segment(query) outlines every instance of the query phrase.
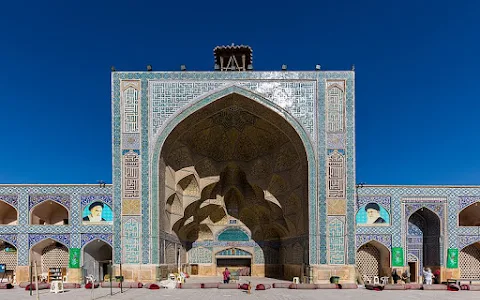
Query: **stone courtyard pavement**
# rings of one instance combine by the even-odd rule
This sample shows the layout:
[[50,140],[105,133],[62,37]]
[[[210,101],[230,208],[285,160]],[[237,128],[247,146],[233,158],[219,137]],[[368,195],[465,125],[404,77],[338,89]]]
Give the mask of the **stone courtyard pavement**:
[[[345,300],[370,299],[373,297],[379,297],[390,300],[428,299],[443,300],[458,300],[480,299],[480,292],[468,291],[453,292],[443,291],[422,291],[418,290],[402,291],[387,291],[377,292],[363,289],[353,290],[303,290],[271,289],[264,291],[254,291],[249,295],[245,292],[241,290],[196,289],[180,290],[159,290],[133,289],[127,290],[121,295],[117,289],[118,294],[111,296],[109,289],[98,288],[94,292],[95,299],[126,299],[145,300],[156,299],[179,300],[199,299],[206,300],[268,299],[269,300],[285,299],[292,300],[307,300],[311,299],[334,300],[338,299]],[[49,299],[86,300],[91,299],[91,290],[81,289],[72,290],[62,294],[51,294],[46,290],[40,291],[40,300],[51,300]],[[0,299],[5,300],[35,299],[35,293],[29,297],[29,292],[18,288],[11,290],[0,290]]]
[[[110,288],[98,288],[94,290],[94,299],[124,299],[145,300],[156,299],[179,300],[188,300],[192,299],[211,300],[263,299],[274,300],[308,300],[310,299],[335,300],[339,299],[344,300],[370,299],[373,297],[379,297],[390,300],[430,299],[441,300],[458,300],[480,299],[480,291],[460,291],[456,292],[446,291],[426,291],[418,290],[396,291],[382,291],[380,292],[368,290],[361,288],[354,290],[300,290],[278,289],[273,288],[263,291],[255,291],[254,289],[250,295],[242,290],[208,289],[175,289],[171,290],[163,289],[158,290],[138,289],[124,289],[124,293],[120,293],[120,289],[113,289],[114,296],[110,296]],[[86,300],[91,299],[91,291],[84,288],[68,290],[65,293],[55,294],[49,292],[49,290],[39,290],[41,300],[59,299],[74,300]],[[35,290],[32,296],[29,295],[29,291],[16,287],[14,289],[8,290],[0,290],[0,300],[17,300],[26,299],[35,300]],[[266,278],[243,278],[238,283],[243,283],[250,280],[254,286],[258,283],[271,283],[280,281]],[[220,278],[217,279],[211,278],[192,278],[188,279],[188,283],[201,282],[220,282]]]

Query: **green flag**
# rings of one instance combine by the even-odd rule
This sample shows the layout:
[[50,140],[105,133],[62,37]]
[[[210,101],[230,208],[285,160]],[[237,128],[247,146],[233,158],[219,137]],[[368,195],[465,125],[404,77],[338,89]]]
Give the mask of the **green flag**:
[[403,267],[404,265],[404,261],[403,248],[399,247],[393,247],[392,250],[392,266],[395,267]]
[[458,268],[458,249],[451,248],[447,250],[447,268]]
[[71,248],[69,254],[70,252],[69,261],[69,268],[80,268],[80,249],[78,248]]

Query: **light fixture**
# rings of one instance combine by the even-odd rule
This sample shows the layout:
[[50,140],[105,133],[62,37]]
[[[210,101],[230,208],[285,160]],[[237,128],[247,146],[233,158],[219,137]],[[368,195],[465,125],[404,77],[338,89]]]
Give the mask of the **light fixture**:
[[152,66],[151,65],[147,65],[147,71],[152,71]]
[[117,71],[116,70],[114,66],[111,66],[111,71],[113,72]]
[[319,71],[320,69],[321,71],[321,65],[317,64],[315,67],[315,70]]
[[285,64],[283,64],[281,68],[283,70],[281,71],[286,71],[287,69],[287,65]]
[[182,64],[180,67],[181,71],[186,71],[187,70],[186,65]]

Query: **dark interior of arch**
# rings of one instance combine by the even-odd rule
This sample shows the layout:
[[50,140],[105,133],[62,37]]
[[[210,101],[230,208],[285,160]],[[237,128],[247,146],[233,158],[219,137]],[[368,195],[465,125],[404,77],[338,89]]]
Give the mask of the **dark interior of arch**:
[[422,245],[408,244],[409,249],[410,248],[420,247],[423,253],[422,258],[423,266],[428,267],[440,266],[440,257],[441,253],[440,242],[440,218],[433,212],[426,208],[422,208],[411,215],[408,221],[409,223],[409,235],[420,236],[422,237]]
[[[266,265],[297,264],[308,263],[308,170],[307,159],[303,143],[294,128],[278,113],[248,98],[238,94],[231,94],[220,99],[193,113],[175,127],[166,140],[162,149],[159,168],[160,180],[159,194],[161,223],[161,231],[183,245],[187,251],[204,241],[211,241],[215,246],[215,234],[230,226],[238,226],[246,228],[251,235],[252,240],[262,249]],[[265,275],[270,276],[268,269],[265,265]],[[278,266],[276,266],[272,272],[278,273]]]
[[476,203],[472,204],[461,211],[459,215],[459,226],[480,226],[480,206],[477,201]]

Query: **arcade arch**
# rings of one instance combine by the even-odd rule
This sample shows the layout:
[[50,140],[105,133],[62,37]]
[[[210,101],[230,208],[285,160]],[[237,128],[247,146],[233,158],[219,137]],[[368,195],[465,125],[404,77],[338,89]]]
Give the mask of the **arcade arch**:
[[18,213],[16,209],[11,205],[3,201],[0,201],[0,225],[17,225],[18,215]]
[[6,274],[9,275],[13,275],[13,271],[15,271],[17,266],[17,249],[15,246],[8,242],[3,240],[0,240],[0,264],[5,264],[6,266],[6,270],[11,274]]
[[[239,227],[248,233],[249,241],[239,240],[234,235],[229,242],[251,254],[252,275],[281,277],[291,269],[299,269],[302,264],[308,264],[308,163],[303,143],[296,131],[282,116],[251,99],[234,92],[192,113],[175,127],[165,141],[160,153],[159,168],[160,230],[171,236],[171,240],[178,240],[185,252],[208,243],[213,249],[214,254],[229,248],[216,239],[219,233],[230,227]],[[292,250],[295,243],[300,244],[293,258],[279,258],[282,246]],[[201,261],[209,261],[211,268],[207,273],[215,273],[216,263],[215,254]],[[243,257],[232,255],[229,260],[234,267]],[[280,262],[285,262],[279,269]]]
[[416,254],[420,261],[417,267],[420,276],[424,267],[429,267],[434,271],[440,267],[441,247],[441,222],[439,216],[429,209],[425,207],[422,207],[409,216],[407,226],[407,249],[408,253]]
[[460,279],[471,279],[480,280],[480,242],[476,242],[467,246],[460,251],[459,255],[459,259]]
[[49,200],[40,203],[33,207],[30,214],[30,219],[31,225],[68,225],[69,214],[67,208],[60,204],[54,201]]
[[46,277],[48,274],[50,268],[61,268],[64,272],[68,266],[69,258],[69,251],[68,247],[57,241],[50,238],[48,238],[39,242],[32,247],[30,251],[30,261],[42,262],[38,265],[37,263],[37,270],[38,274],[41,274]]
[[109,274],[109,266],[112,260],[112,246],[104,241],[100,239],[95,239],[83,246],[83,256],[82,265],[84,277],[92,273],[98,281],[104,281],[105,275]]
[[382,244],[376,241],[371,241],[358,248],[356,255],[356,261],[357,265],[360,275],[365,275],[369,277],[378,276],[391,276],[390,267],[390,252],[388,248]]
[[459,226],[480,226],[480,207],[479,202],[476,202],[464,208],[459,214]]

